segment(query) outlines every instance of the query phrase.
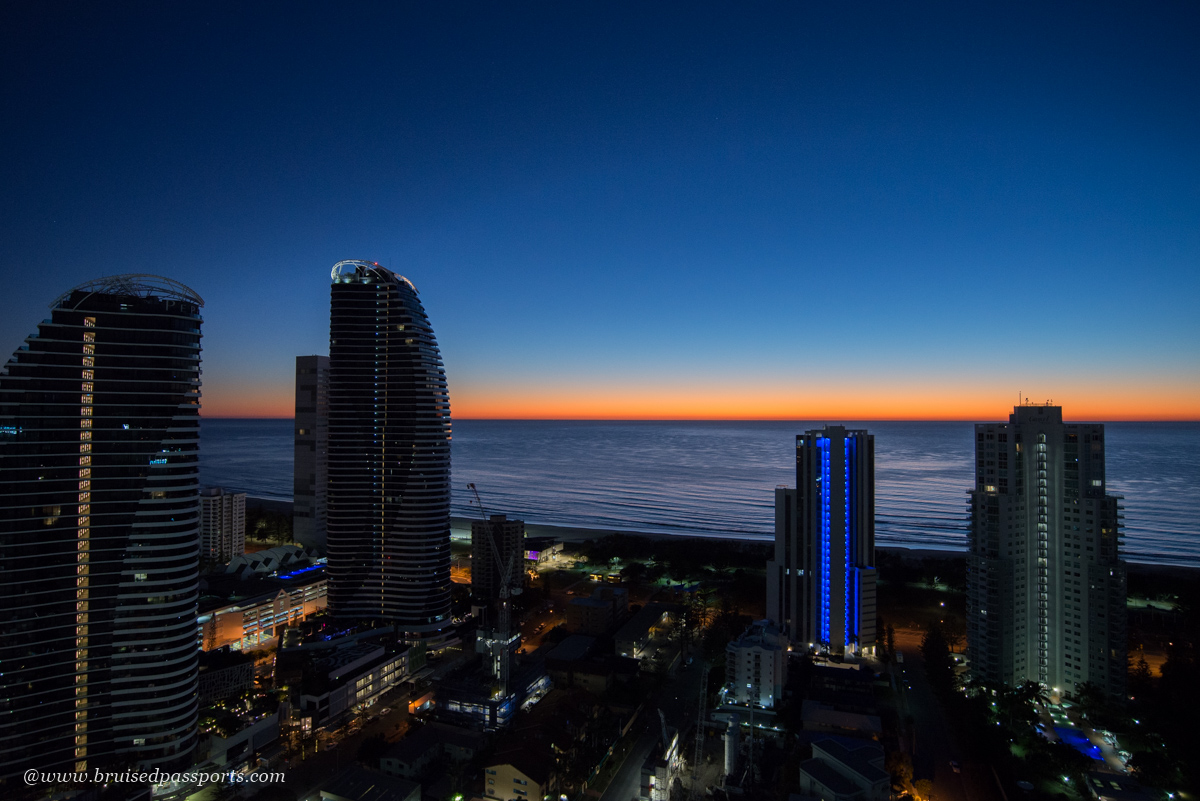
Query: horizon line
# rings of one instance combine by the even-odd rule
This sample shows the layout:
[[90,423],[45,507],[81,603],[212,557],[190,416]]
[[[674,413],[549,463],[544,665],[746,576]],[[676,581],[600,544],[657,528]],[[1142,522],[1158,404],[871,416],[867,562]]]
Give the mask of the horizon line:
[[[452,416],[451,420],[502,422],[661,422],[665,423],[702,422],[810,422],[830,420],[843,420],[869,422],[996,422],[995,418],[965,417],[874,417],[864,418],[829,416],[820,415],[809,417],[579,417],[508,417]],[[1152,422],[1175,423],[1200,423],[1200,419],[1167,417],[1155,417],[1069,418],[1064,418],[1064,423],[1103,422]],[[295,416],[206,415],[201,414],[201,419],[222,420],[294,420]]]

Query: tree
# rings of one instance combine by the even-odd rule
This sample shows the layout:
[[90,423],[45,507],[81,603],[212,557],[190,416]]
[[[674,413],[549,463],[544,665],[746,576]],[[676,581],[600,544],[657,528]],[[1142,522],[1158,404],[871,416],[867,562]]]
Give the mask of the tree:
[[1153,686],[1153,675],[1144,655],[1139,655],[1137,662],[1130,668],[1128,676],[1128,685],[1131,694],[1135,696],[1150,692]]
[[1164,749],[1156,748],[1136,751],[1130,760],[1129,765],[1137,779],[1141,782],[1153,787],[1164,788],[1177,786],[1182,781],[1182,772],[1178,763],[1174,761]]
[[914,790],[918,798],[927,800],[931,798],[933,789],[933,782],[929,779],[919,779],[914,784]]
[[913,777],[913,768],[911,756],[907,753],[898,750],[889,753],[885,762],[885,768],[892,778],[893,783],[903,788],[908,788],[911,784]]
[[646,565],[643,562],[635,560],[628,563],[621,571],[621,575],[624,580],[635,586],[639,584],[645,577],[647,573]]
[[943,632],[939,625],[934,625],[924,633],[920,648],[925,661],[925,669],[934,688],[941,693],[953,691],[956,680],[948,645]]
[[1109,711],[1109,700],[1104,690],[1092,682],[1085,682],[1079,685],[1075,693],[1080,712],[1085,718],[1095,723],[1105,716]]

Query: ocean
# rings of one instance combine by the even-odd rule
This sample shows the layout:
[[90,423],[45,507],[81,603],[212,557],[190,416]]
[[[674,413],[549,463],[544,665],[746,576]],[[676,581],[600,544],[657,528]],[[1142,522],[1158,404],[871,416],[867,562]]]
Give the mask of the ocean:
[[[794,435],[824,425],[824,421],[775,422],[553,421],[458,420],[453,423],[453,514],[468,517],[478,514],[466,485],[475,482],[488,510],[540,524],[766,540],[773,537],[773,498],[776,485],[795,486]],[[877,544],[909,547],[966,550],[966,491],[972,486],[973,426],[962,422],[868,422],[845,422],[848,428],[866,428],[875,436]],[[1200,423],[1108,423],[1106,427],[1108,491],[1124,496],[1126,558],[1138,562],[1200,566]],[[292,500],[292,420],[202,420],[200,480],[266,499]]]

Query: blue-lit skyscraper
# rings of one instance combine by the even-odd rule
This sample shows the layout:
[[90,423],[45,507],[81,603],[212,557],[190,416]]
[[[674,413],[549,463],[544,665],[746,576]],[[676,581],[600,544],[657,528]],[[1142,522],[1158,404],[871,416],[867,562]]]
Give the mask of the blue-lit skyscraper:
[[797,489],[777,488],[775,558],[768,563],[768,616],[779,622],[792,641],[822,645],[833,651],[872,651],[875,645],[874,492],[874,438],[864,430],[850,431],[837,425],[796,436]]

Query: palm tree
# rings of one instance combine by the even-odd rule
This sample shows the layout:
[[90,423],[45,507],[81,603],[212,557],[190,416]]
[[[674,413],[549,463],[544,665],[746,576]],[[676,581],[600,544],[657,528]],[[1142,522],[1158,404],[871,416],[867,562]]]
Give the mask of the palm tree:
[[1031,705],[1039,705],[1043,706],[1049,703],[1050,699],[1042,685],[1034,680],[1026,680],[1019,685],[1014,691],[1021,702]]

